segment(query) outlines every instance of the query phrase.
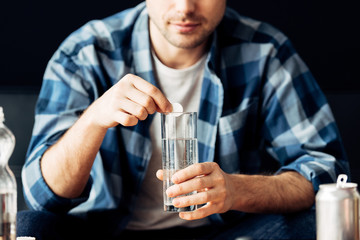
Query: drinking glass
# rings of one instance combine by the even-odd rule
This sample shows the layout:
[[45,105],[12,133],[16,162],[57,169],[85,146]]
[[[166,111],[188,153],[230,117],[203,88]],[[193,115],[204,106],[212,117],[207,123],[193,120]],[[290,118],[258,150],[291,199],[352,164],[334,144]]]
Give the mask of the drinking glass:
[[[197,124],[197,112],[173,112],[169,113],[161,113],[161,127],[162,149],[163,185],[164,211],[173,212],[193,211],[197,209],[196,205],[180,208],[174,207],[172,203],[173,198],[169,198],[166,193],[167,189],[174,184],[171,180],[172,175],[176,172],[198,162]],[[193,194],[197,192],[192,192],[181,196]]]

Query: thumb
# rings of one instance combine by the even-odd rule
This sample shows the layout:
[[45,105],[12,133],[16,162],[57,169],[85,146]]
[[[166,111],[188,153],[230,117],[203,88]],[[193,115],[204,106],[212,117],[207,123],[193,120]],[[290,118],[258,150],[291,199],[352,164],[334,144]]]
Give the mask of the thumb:
[[156,172],[156,176],[159,180],[163,181],[163,171],[164,170],[160,169]]

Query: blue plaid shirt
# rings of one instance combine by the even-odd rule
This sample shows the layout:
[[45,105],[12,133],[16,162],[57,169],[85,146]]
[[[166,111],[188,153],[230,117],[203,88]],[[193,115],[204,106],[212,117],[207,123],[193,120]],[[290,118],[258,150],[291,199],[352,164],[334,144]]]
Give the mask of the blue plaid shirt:
[[[205,69],[198,118],[199,162],[216,161],[226,173],[261,174],[292,170],[296,171],[312,182],[316,192],[320,184],[334,181],[339,173],[350,173],[338,131],[328,104],[321,90],[285,35],[268,24],[241,16],[232,10],[227,8],[224,18],[212,36],[210,50]],[[91,21],[68,37],[52,57],[45,72],[43,84],[36,107],[36,119],[32,137],[22,175],[25,197],[30,208],[58,212],[84,213],[95,212],[109,213],[110,225],[116,228],[123,228],[129,219],[152,152],[149,130],[152,116],[133,127],[118,126],[108,130],[94,163],[86,189],[78,199],[66,199],[55,195],[46,184],[40,171],[40,161],[42,154],[68,130],[87,107],[127,73],[132,73],[156,85],[151,58],[151,51],[148,28],[148,16],[146,7],[144,3],[102,20]],[[105,216],[101,221],[107,221]]]

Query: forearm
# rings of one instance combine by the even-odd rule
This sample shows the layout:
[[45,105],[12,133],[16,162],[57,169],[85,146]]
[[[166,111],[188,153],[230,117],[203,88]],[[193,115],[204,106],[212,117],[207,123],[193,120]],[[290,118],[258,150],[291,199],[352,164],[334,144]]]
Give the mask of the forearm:
[[62,197],[69,198],[77,197],[81,194],[87,183],[94,160],[106,133],[106,129],[94,125],[92,120],[93,114],[88,114],[86,110],[83,115],[78,120],[64,135],[60,140],[46,151],[41,160],[41,167],[42,173],[46,182],[53,192]]
[[297,172],[290,171],[274,176],[250,175],[231,175],[234,192],[232,209],[247,212],[261,213],[268,212],[292,212],[302,210],[311,207],[313,204],[315,199],[315,195],[312,184],[310,182]]
[[145,120],[149,114],[153,114],[157,111],[164,112],[172,110],[172,105],[162,93],[159,89],[146,81],[132,74],[128,74],[121,79],[94,102],[90,106],[79,119],[65,134],[59,141],[45,152],[41,161],[41,169],[45,180],[53,192],[63,197],[71,198],[79,196],[82,192],[88,180],[93,163],[102,143],[107,130],[120,124],[124,126],[133,126],[137,124],[139,120]]

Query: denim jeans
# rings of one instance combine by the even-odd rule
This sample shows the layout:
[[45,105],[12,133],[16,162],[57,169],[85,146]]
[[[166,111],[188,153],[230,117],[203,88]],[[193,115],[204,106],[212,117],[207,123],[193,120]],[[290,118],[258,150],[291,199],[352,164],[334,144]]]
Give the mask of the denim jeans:
[[[104,240],[127,239],[214,239],[218,240],[253,239],[316,239],[315,214],[315,209],[305,211],[286,215],[278,214],[248,214],[240,220],[227,223],[223,225],[212,225],[195,228],[186,228],[180,227],[162,230],[142,231],[131,231],[125,230],[120,235],[115,237],[105,236],[100,227],[93,224],[89,224],[82,218],[71,215],[58,215],[50,212],[30,211],[22,211],[18,213],[17,220],[17,236],[31,236],[36,237],[36,240],[45,240],[49,239],[53,240],[90,239]],[[101,219],[99,219],[99,226],[100,226]]]

